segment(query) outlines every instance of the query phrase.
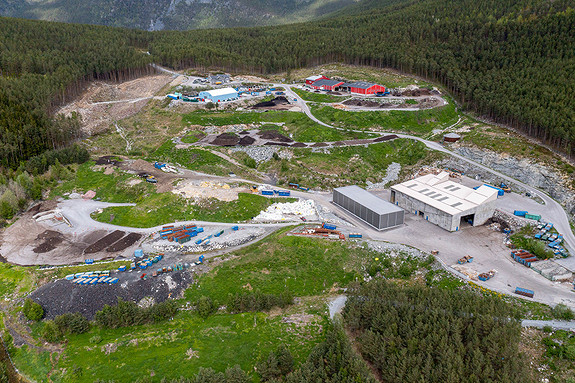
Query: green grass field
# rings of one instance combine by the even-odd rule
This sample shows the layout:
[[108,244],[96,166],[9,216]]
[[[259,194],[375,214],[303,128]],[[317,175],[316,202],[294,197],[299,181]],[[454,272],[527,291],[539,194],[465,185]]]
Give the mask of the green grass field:
[[329,106],[319,106],[312,108],[312,113],[320,120],[330,125],[354,129],[374,129],[382,131],[394,131],[405,132],[418,135],[422,135],[430,133],[434,129],[438,129],[447,127],[457,122],[459,115],[452,103],[439,108],[417,111],[370,111],[350,112],[336,109]]
[[[98,221],[124,226],[146,228],[179,221],[193,220],[234,223],[248,220],[256,216],[274,202],[286,202],[293,201],[293,199],[277,198],[269,198],[259,195],[244,193],[240,193],[237,200],[228,202],[211,199],[205,200],[197,204],[171,193],[164,193],[160,194],[154,193],[140,202],[135,206],[110,207],[103,210],[103,212],[94,214],[93,218]],[[113,220],[110,219],[113,214]]]
[[107,202],[136,202],[141,199],[144,195],[152,192],[154,187],[148,183],[144,182],[131,186],[127,184],[127,181],[134,179],[133,175],[128,174],[116,169],[113,174],[104,174],[104,170],[94,170],[94,162],[90,161],[79,166],[73,177],[52,189],[51,193],[51,197],[62,196],[66,193],[74,192],[75,191],[81,193],[91,190],[96,191],[98,197]]
[[230,171],[241,176],[250,177],[250,173],[244,168],[239,167],[214,154],[207,150],[197,148],[177,149],[175,144],[169,139],[147,158],[151,162],[157,160],[174,164],[178,164],[183,167],[192,170],[216,175],[227,176]]
[[[253,367],[259,360],[264,358],[281,343],[286,344],[298,363],[302,362],[313,348],[322,338],[322,326],[325,319],[316,315],[313,321],[303,326],[281,322],[282,316],[271,316],[265,313],[227,314],[215,315],[205,320],[188,312],[181,312],[172,321],[160,324],[112,330],[95,329],[85,334],[68,337],[68,344],[59,364],[54,380],[58,380],[67,381],[74,376],[73,371],[81,369],[82,373],[73,380],[79,382],[93,382],[98,379],[104,381],[130,382],[140,378],[155,376],[154,381],[159,381],[163,378],[174,379],[182,377],[192,378],[197,373],[200,367],[210,367],[218,371],[238,364],[247,372],[253,375]],[[95,345],[89,341],[96,335],[103,339]],[[115,351],[107,353],[106,348],[112,347]]]
[[321,103],[335,103],[343,101],[350,96],[338,96],[327,94],[321,93],[317,93],[295,88],[292,88],[293,91],[304,100],[309,101]]
[[360,146],[331,148],[328,152],[313,152],[308,149],[291,149],[294,156],[292,160],[271,160],[261,165],[259,170],[267,172],[275,172],[278,176],[278,183],[285,186],[290,182],[298,183],[304,186],[325,189],[353,184],[365,185],[367,180],[374,183],[381,181],[390,163],[396,162],[405,167],[413,166],[427,159],[430,154],[422,143],[405,139],[398,139],[390,142],[372,144],[367,147]]
[[335,141],[350,139],[356,139],[376,137],[372,134],[362,132],[340,131],[331,129],[316,123],[311,120],[304,114],[299,112],[279,111],[257,112],[219,112],[198,111],[182,115],[182,120],[184,124],[192,125],[217,126],[258,123],[265,124],[266,122],[275,123],[283,123],[285,124],[281,131],[285,134],[292,134],[295,141],[312,142]]
[[19,266],[6,263],[0,263],[0,297],[5,298],[11,295],[20,296],[27,294],[33,290],[36,279],[30,271],[30,269],[22,266]]

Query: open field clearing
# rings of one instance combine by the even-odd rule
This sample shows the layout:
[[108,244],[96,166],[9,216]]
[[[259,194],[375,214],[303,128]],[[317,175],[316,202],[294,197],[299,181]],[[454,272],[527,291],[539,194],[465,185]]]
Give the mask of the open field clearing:
[[430,134],[432,130],[446,128],[458,121],[459,114],[456,110],[454,105],[450,103],[449,105],[434,109],[411,112],[407,111],[380,111],[375,112],[371,111],[351,112],[342,111],[328,106],[319,106],[312,108],[312,113],[320,120],[333,126],[354,129],[381,131],[397,131],[420,135]]

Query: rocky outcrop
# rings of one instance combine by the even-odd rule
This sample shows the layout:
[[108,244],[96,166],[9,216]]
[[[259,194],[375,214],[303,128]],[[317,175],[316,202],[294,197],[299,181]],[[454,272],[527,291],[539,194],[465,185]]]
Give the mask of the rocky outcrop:
[[[575,215],[575,191],[568,185],[573,181],[570,177],[561,173],[551,167],[526,159],[520,159],[490,151],[482,149],[466,147],[457,147],[452,150],[459,154],[518,180],[526,184],[540,189],[546,192],[554,199],[563,205],[570,214],[570,218],[573,219]],[[477,175],[483,180],[487,182],[497,183],[501,181],[491,174],[486,174],[482,169],[475,169],[472,165],[459,160],[455,158],[448,158],[442,163],[446,166],[460,169],[466,172],[467,175],[473,176]]]

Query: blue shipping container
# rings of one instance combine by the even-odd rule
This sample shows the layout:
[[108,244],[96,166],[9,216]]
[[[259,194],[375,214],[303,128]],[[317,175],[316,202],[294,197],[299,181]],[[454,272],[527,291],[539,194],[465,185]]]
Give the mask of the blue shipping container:
[[488,184],[485,184],[483,185],[494,189],[498,191],[498,196],[503,196],[504,194],[504,190]]
[[290,196],[291,194],[291,192],[289,191],[279,191],[278,195],[281,196]]
[[529,213],[527,211],[523,211],[515,210],[514,213],[515,216],[525,217],[524,216]]
[[336,230],[337,226],[336,225],[324,223],[322,226],[324,228],[330,230]]
[[235,231],[239,230],[239,227],[238,226],[234,226],[233,225],[232,230]]
[[273,196],[273,191],[264,190],[260,193],[263,195],[269,195]]

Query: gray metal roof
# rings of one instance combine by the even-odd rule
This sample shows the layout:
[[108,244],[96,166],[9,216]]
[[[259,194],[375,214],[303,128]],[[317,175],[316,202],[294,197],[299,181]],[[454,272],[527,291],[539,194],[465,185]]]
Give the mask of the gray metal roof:
[[350,87],[364,89],[368,89],[373,86],[378,84],[362,81],[358,82],[348,83],[345,83],[341,86],[346,87]]
[[377,214],[381,215],[403,211],[403,209],[361,188],[356,185],[352,185],[334,189],[334,193],[336,191],[373,211]]
[[316,86],[334,86],[338,84],[342,83],[342,81],[336,80],[325,79],[321,79],[316,81],[311,85]]
[[461,138],[461,136],[459,134],[455,133],[447,133],[449,134],[445,134],[444,137],[451,138]]

